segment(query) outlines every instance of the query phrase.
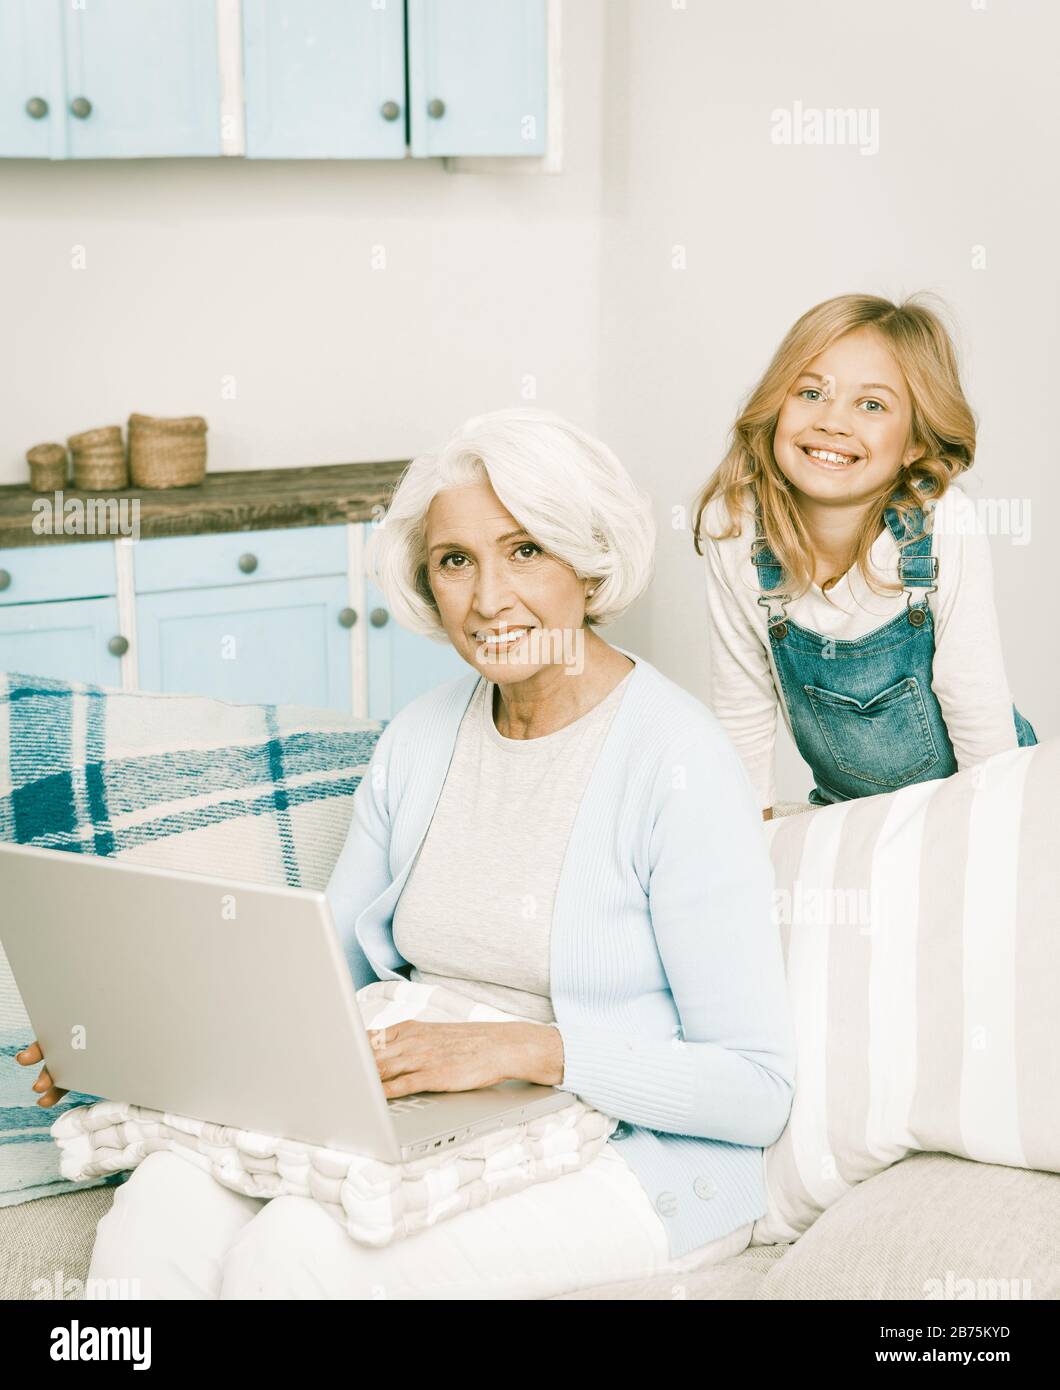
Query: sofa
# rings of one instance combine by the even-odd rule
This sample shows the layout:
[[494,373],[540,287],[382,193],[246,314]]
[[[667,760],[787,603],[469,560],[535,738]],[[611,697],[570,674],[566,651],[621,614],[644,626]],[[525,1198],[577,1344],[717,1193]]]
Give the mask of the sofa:
[[[1060,1175],[979,1163],[941,1154],[914,1153],[849,1193],[794,1243],[751,1246],[741,1254],[698,1272],[597,1287],[561,1295],[556,1299],[705,1300],[793,1300],[1060,1299]],[[101,1187],[39,1199],[0,1210],[0,1299],[82,1299],[97,1223],[110,1207],[114,1188]]]
[[[770,1204],[744,1253],[702,1270],[564,1293],[563,1299],[1038,1299],[1060,1297],[1060,1185],[1053,1060],[1031,1069],[1018,1061],[1016,1130],[980,1122],[994,1094],[1013,1080],[998,1071],[1005,1018],[1035,1016],[1055,997],[1059,893],[1042,808],[1058,782],[1060,740],[1036,756],[1024,749],[942,783],[784,817],[766,828],[778,878],[778,920],[795,1001],[799,1052],[795,1107],[784,1137],[766,1154]],[[307,887],[323,887],[344,838],[354,794],[383,725],[329,711],[227,704],[193,697],[126,693],[8,673],[0,676],[0,702],[8,745],[0,749],[0,839]],[[61,1108],[32,1113],[34,1069],[18,1068],[12,1055],[33,1036],[0,952],[0,1299],[82,1299],[96,1226],[114,1198],[115,1180],[76,1184],[63,1179],[48,1129]],[[986,1070],[973,1044],[957,1059],[940,1031],[927,1055],[916,1055],[906,1036],[945,1011],[954,953],[938,895],[953,892],[955,855],[965,880],[963,915],[949,911],[952,931],[974,943],[981,871],[996,878],[992,845],[1020,883],[1012,915],[1023,927],[976,946],[979,975],[1008,980],[1003,997],[964,968],[964,986],[953,993],[958,1043],[977,1008],[993,1019]],[[926,1012],[879,1009],[907,965],[904,949],[916,960]],[[840,923],[819,913],[829,894],[855,911]],[[922,878],[912,929],[909,865],[915,857]],[[925,1103],[958,1077],[961,1104]],[[78,795],[90,776],[104,797]],[[73,1094],[61,1107],[93,1099]],[[1017,969],[1001,968],[1017,950]],[[866,1009],[849,1007],[862,992]]]

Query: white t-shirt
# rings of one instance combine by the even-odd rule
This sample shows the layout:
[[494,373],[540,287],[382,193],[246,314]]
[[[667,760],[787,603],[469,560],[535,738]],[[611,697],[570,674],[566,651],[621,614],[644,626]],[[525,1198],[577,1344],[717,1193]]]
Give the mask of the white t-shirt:
[[[938,589],[927,597],[936,629],[932,683],[960,770],[1017,744],[1010,692],[1004,668],[994,597],[989,539],[977,525],[976,510],[966,494],[952,484],[935,506],[933,553],[939,559]],[[775,802],[774,752],[778,703],[790,731],[791,725],[772,657],[766,608],[757,602],[762,592],[750,549],[755,533],[753,516],[747,515],[740,536],[718,542],[702,534],[707,570],[708,638],[711,662],[708,703],[739,751],[764,809]],[[908,590],[889,595],[875,593],[855,566],[825,594],[817,584],[786,605],[787,616],[801,626],[835,639],[859,639],[906,609]],[[897,580],[898,546],[886,526],[869,551],[873,571],[886,580]],[[704,514],[700,533],[722,531],[729,521],[721,498],[715,498]],[[913,589],[914,603],[927,591]]]
[[550,978],[550,941],[554,899],[573,824],[605,735],[627,688],[634,668],[590,711],[553,733],[528,739],[511,739],[498,732],[493,714],[495,684],[481,678],[460,724],[453,756],[432,820],[394,911],[393,942],[411,968],[410,980],[441,985],[531,1021],[554,1023]]

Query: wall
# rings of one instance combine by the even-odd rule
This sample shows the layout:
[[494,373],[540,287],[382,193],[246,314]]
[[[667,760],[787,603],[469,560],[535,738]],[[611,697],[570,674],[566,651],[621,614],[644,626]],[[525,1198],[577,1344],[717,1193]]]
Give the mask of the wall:
[[[209,423],[209,467],[218,470],[407,457],[440,441],[468,415],[524,400],[525,377],[535,378],[539,400],[577,417],[595,413],[599,304],[600,92],[601,0],[577,0],[564,15],[565,172],[561,175],[450,174],[439,160],[260,163],[233,159],[49,162],[0,160],[0,294],[6,326],[0,351],[0,483],[24,480],[26,447],[98,425],[125,422],[130,412],[204,415]],[[71,269],[74,247],[84,247],[85,269]],[[377,246],[385,250],[386,269],[372,268]]]

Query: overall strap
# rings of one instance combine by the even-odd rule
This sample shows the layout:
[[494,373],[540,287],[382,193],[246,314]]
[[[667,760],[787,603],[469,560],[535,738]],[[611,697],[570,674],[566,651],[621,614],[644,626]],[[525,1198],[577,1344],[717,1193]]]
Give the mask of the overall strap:
[[788,593],[771,594],[767,591],[779,589],[784,580],[784,571],[765,540],[759,503],[755,498],[755,525],[756,535],[751,548],[751,560],[757,569],[761,593],[757,601],[759,606],[766,609],[767,621],[770,631],[779,640],[787,635],[786,609],[791,597]]
[[[905,588],[935,588],[939,570],[938,557],[932,554],[933,535],[925,526],[925,511],[919,507],[909,516],[908,523],[904,528],[896,510],[889,506],[884,513],[885,520],[899,548],[898,567],[898,578]],[[914,538],[906,545],[902,544],[908,536]]]
[[783,581],[784,576],[782,568],[765,540],[759,502],[755,501],[755,538],[751,548],[751,558],[758,571],[760,589],[764,591],[779,588]]

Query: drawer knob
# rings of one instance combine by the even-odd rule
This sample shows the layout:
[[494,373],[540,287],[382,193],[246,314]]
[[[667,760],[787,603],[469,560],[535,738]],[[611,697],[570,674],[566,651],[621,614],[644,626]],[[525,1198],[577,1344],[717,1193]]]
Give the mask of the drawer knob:
[[0,569],[0,591],[6,590],[12,584],[12,578],[11,573],[3,569]]
[[443,100],[435,98],[428,102],[427,109],[428,115],[434,119],[439,119],[444,116],[446,108]]
[[254,554],[249,552],[240,556],[238,560],[238,568],[245,574],[251,574],[258,568],[258,559]]
[[385,609],[380,607],[372,610],[370,616],[370,621],[373,626],[379,628],[385,626],[389,618],[389,612]]
[[398,103],[388,100],[381,105],[381,114],[384,119],[388,121],[394,121],[399,117],[401,108]]
[[357,620],[357,612],[353,608],[345,607],[340,612],[338,616],[338,620],[341,626],[347,629],[352,628],[355,624]]
[[47,115],[49,110],[48,102],[39,96],[35,96],[26,101],[25,108],[27,114],[32,118],[36,120],[41,119]]
[[121,635],[114,635],[108,642],[107,647],[110,654],[116,657],[124,656],[129,651],[129,642],[127,638]]
[[92,111],[92,104],[88,99],[82,96],[78,96],[71,101],[69,109],[72,115],[79,119],[87,119]]

